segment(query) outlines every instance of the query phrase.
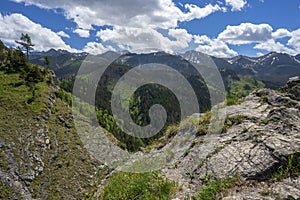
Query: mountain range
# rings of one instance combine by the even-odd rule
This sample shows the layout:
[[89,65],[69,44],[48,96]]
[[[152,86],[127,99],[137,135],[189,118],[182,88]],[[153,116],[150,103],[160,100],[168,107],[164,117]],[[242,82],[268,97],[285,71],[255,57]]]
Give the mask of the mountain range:
[[[96,110],[99,122],[105,129],[99,129],[85,118],[85,108],[89,108],[87,103],[80,102],[80,113],[75,112],[70,106],[68,94],[52,81],[52,73],[39,66],[28,63],[24,55],[19,55],[20,51],[6,48],[0,50],[1,64],[0,70],[0,199],[156,199],[221,199],[225,200],[238,199],[271,199],[300,199],[299,181],[300,169],[300,142],[299,138],[300,126],[300,77],[290,78],[284,87],[276,91],[265,88],[256,90],[246,97],[243,102],[225,107],[226,117],[219,133],[211,132],[209,127],[213,127],[212,112],[198,113],[184,120],[182,124],[170,124],[160,136],[153,141],[145,141],[143,148],[139,148],[137,152],[132,152],[135,142],[137,147],[141,141],[126,137],[116,130],[113,118],[99,106]],[[173,67],[184,66],[180,69],[186,77],[192,72],[188,60],[203,58],[203,54],[196,52],[186,54],[186,60],[178,55],[172,55],[161,52],[145,55],[127,54],[113,64],[107,74],[114,81],[121,75],[138,63],[146,63],[157,59],[166,64],[178,63]],[[253,79],[247,79],[240,74],[235,73],[233,64],[235,60],[214,58],[216,62],[229,63],[228,68],[220,68],[221,75],[227,82],[227,86],[232,90],[237,83],[246,90],[242,83],[250,84]],[[121,167],[137,170],[164,164],[157,170],[146,173],[127,173],[118,171],[112,161],[118,160],[125,153],[129,156]],[[154,103],[172,102],[165,90],[150,86],[154,89]],[[145,102],[142,98],[142,103],[136,98],[133,102],[144,107],[138,111],[147,111],[152,102]],[[107,86],[111,85],[111,81],[103,80],[100,84],[106,86],[102,91],[111,92]],[[240,67],[240,73],[247,73],[247,68]],[[103,56],[113,56],[115,52],[109,52]],[[254,63],[244,57],[243,62]],[[8,55],[14,52],[14,58]],[[147,94],[141,91],[140,96]],[[120,68],[124,71],[116,73]],[[168,104],[172,109],[176,106]],[[59,53],[55,56],[65,55]],[[193,77],[192,83],[196,83]]]
[[[270,52],[271,53],[258,57],[250,57],[241,55],[231,58],[219,58],[211,56],[210,57],[219,69],[224,69],[231,70],[238,74],[245,76],[252,77],[263,82],[268,87],[273,88],[277,88],[283,85],[289,78],[300,74],[300,54],[294,56],[283,53]],[[88,54],[89,53],[71,53],[65,50],[58,50],[50,49],[49,51],[43,52],[32,52],[30,56],[30,61],[37,64],[44,65],[43,57],[48,56],[51,64],[50,69],[54,70],[58,78],[69,78],[75,75],[81,64]],[[127,52],[117,52],[109,51],[99,56],[110,58],[117,58],[125,64],[133,66],[147,62],[155,62],[160,61],[176,64],[176,60],[178,60],[178,56],[191,60],[196,63],[201,61],[206,54],[194,51],[189,51],[179,54],[170,54],[163,52],[144,54],[138,54]],[[177,66],[176,68],[182,71],[183,66]]]

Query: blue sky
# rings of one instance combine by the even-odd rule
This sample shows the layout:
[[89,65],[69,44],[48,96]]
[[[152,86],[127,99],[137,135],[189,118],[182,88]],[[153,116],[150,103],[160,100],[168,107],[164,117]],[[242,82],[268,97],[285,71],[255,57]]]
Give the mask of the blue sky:
[[99,54],[109,50],[124,50],[135,51],[143,49],[153,48],[173,52],[180,52],[192,49],[219,57],[231,57],[241,54],[251,56],[258,56],[273,51],[288,53],[294,55],[300,53],[300,0],[294,0],[283,1],[279,0],[175,0],[104,0],[100,1],[92,0],[83,1],[79,0],[70,1],[58,0],[2,0],[0,4],[0,39],[8,45],[15,46],[14,41],[20,37],[21,33],[28,33],[31,37],[37,51],[45,51],[51,48],[58,49],[65,49],[72,52],[85,51],[94,54]]

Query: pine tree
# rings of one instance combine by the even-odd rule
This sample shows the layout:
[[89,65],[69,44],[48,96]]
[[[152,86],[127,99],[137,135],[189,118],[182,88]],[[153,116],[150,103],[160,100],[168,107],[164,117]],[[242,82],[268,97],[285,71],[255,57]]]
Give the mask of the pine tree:
[[28,34],[24,34],[22,33],[20,40],[21,41],[14,41],[17,43],[23,46],[26,50],[27,59],[28,59],[30,50],[33,50],[34,43],[33,45],[30,37]]
[[47,71],[50,67],[50,61],[48,57],[49,56],[46,56],[44,57],[45,67]]

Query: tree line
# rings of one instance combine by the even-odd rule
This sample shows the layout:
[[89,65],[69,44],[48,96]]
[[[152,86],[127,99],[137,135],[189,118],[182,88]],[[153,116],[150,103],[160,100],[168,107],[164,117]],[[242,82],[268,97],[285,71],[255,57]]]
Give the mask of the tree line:
[[[15,41],[16,43],[22,45],[15,48],[10,47],[10,48],[6,47],[0,39],[0,70],[9,73],[18,73],[28,82],[36,83],[48,79],[50,79],[46,81],[52,82],[51,76],[47,76],[52,73],[49,71],[50,63],[48,56],[44,58],[45,68],[41,68],[40,66],[29,63],[29,56],[30,52],[33,48],[34,44],[33,44],[29,35],[22,33],[19,41]],[[26,53],[26,56],[23,52],[23,49]]]

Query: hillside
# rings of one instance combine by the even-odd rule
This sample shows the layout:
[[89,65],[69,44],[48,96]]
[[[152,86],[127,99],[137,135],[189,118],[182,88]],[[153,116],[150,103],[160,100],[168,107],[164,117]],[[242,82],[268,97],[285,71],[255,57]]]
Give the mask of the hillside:
[[[296,199],[300,198],[299,178],[300,162],[300,141],[299,136],[300,130],[299,123],[300,117],[299,113],[300,105],[299,99],[300,77],[290,79],[290,80],[280,91],[276,91],[268,89],[262,89],[254,92],[248,96],[242,104],[226,107],[227,115],[223,129],[221,134],[208,134],[195,138],[192,145],[187,149],[185,154],[179,159],[162,170],[170,179],[175,180],[182,184],[182,190],[178,191],[175,196],[180,199],[190,195],[200,199],[210,199],[203,197],[208,196],[205,192],[216,190],[221,186],[222,195],[222,199]],[[181,129],[178,134],[185,134],[186,128]],[[198,131],[193,129],[189,131]]]
[[28,100],[32,98],[32,93],[29,87],[22,84],[23,80],[19,78],[19,74],[5,74],[0,71],[0,119],[0,138],[1,162],[0,166],[1,182],[0,198],[9,199],[34,199],[38,198],[43,199],[55,199],[62,198],[73,199],[82,198],[85,192],[92,188],[89,184],[93,180],[89,177],[97,170],[97,162],[93,161],[83,146],[73,126],[71,108],[59,98],[56,98],[58,89],[43,82],[36,84],[35,99],[28,104]]
[[287,54],[273,52],[257,58],[251,58],[244,56],[240,56],[227,60],[238,69],[240,68],[244,70],[250,70],[254,73],[252,75],[255,79],[263,81],[267,87],[273,88],[277,88],[284,85],[287,81],[289,77],[291,77],[299,75],[299,61],[297,60],[297,56],[292,56]]
[[41,66],[44,66],[44,58],[46,55],[49,59],[51,66],[50,64],[50,69],[54,71],[56,75],[60,78],[68,78],[75,75],[77,72],[81,64],[86,57],[88,53],[71,53],[65,50],[58,50],[50,49],[49,51],[43,52],[35,52],[31,54],[29,58],[31,62],[32,63],[37,64]]
[[[221,133],[213,133],[208,131],[210,112],[201,115],[200,119],[195,115],[187,121],[180,127],[169,127],[168,131],[170,135],[144,151],[133,154],[127,162],[127,166],[137,169],[138,165],[144,166],[143,162],[147,163],[146,159],[140,163],[139,159],[144,158],[152,159],[160,155],[173,155],[165,166],[160,170],[163,175],[171,181],[160,186],[172,192],[171,198],[166,193],[164,199],[197,199],[201,200],[212,199],[296,199],[300,198],[299,178],[300,172],[300,143],[299,134],[300,130],[299,123],[300,117],[299,113],[300,105],[300,77],[294,77],[279,91],[268,89],[260,89],[248,95],[243,103],[226,107],[227,116]],[[152,199],[153,196],[144,197],[148,190],[137,189],[139,184],[151,189],[149,174],[145,174],[146,177],[142,178],[137,174],[120,173],[116,171],[106,178],[97,191],[92,194],[97,199],[130,199],[136,196],[134,191],[139,191],[144,198],[137,199]],[[196,123],[204,124],[205,129],[201,126],[197,128]],[[172,181],[176,183],[175,189],[171,189]],[[186,140],[186,136],[191,137]]]
[[[291,78],[283,87],[277,90],[267,89],[258,89],[248,95],[243,101],[235,102],[223,108],[227,114],[221,133],[210,132],[212,112],[196,113],[184,120],[183,125],[169,124],[159,137],[135,151],[128,151],[113,132],[117,128],[115,122],[108,113],[97,110],[98,119],[109,132],[104,130],[98,131],[94,124],[89,124],[86,118],[70,108],[70,94],[56,86],[52,79],[52,72],[28,62],[21,51],[6,48],[3,44],[1,48],[0,93],[0,174],[0,199],[171,199],[300,199],[299,177],[300,169],[300,114],[300,77]],[[236,74],[230,70],[222,69],[223,76],[231,77],[228,81],[231,90],[240,90],[246,83],[255,86],[255,80],[236,75],[236,81],[231,82]],[[119,168],[126,171],[146,169],[153,168],[152,172],[142,173],[119,172]],[[124,74],[129,66],[116,62],[111,70],[124,69]],[[87,102],[79,102],[82,113],[90,108]],[[121,139],[128,144],[134,145],[134,141],[126,137]],[[136,57],[127,57],[126,62],[130,62],[134,65]],[[79,127],[74,120],[75,115],[80,120]],[[124,154],[127,160],[116,160]],[[169,55],[161,54],[169,63]],[[147,60],[155,55],[143,55]],[[105,86],[112,83],[104,80]]]
[[[195,52],[194,58],[198,60],[209,60],[210,63],[203,64],[195,63],[201,69],[204,74],[200,74],[192,64],[194,60],[187,56],[185,60],[181,55],[172,55],[164,52],[160,52],[144,54],[138,54],[128,53],[119,57],[115,52],[107,52],[106,54],[95,56],[88,56],[83,65],[95,62],[94,60],[110,60],[112,62],[103,73],[99,81],[94,77],[97,72],[105,67],[95,63],[87,66],[84,72],[80,72],[76,77],[80,82],[83,88],[79,90],[87,91],[95,85],[97,85],[95,103],[98,111],[97,115],[99,123],[116,137],[120,142],[120,146],[134,152],[150,144],[163,135],[165,130],[168,125],[177,123],[183,118],[194,113],[188,113],[184,116],[180,113],[179,102],[169,89],[158,84],[149,84],[140,88],[135,92],[130,101],[130,113],[134,123],[144,126],[150,123],[150,119],[148,115],[148,111],[151,106],[155,104],[163,105],[167,112],[167,122],[165,127],[154,138],[139,139],[131,137],[118,128],[113,118],[111,108],[111,98],[113,90],[121,77],[131,70],[133,70],[141,65],[153,65],[154,62],[158,66],[165,65],[179,72],[189,83],[195,92],[198,101],[199,111],[195,112],[205,112],[211,108],[210,96],[209,92],[213,91],[214,94],[220,94],[227,93],[227,105],[239,102],[252,91],[257,88],[262,88],[265,84],[250,77],[238,74],[234,70],[225,68],[212,68],[208,67],[211,63],[214,67],[213,61],[209,56]],[[58,84],[66,91],[72,93],[75,77],[68,79],[62,79]],[[86,102],[93,102],[92,95],[88,95],[84,97]],[[182,95],[182,102],[186,102],[191,101],[187,95]],[[218,69],[224,81],[222,82],[218,76]],[[221,91],[224,83],[226,92]],[[208,82],[204,81],[204,78],[211,80]],[[140,76],[136,81],[143,79]],[[179,83],[175,79],[174,84]],[[178,89],[182,85],[177,85]],[[183,94],[186,91],[181,90]],[[167,79],[166,77],[161,79]]]
[[39,66],[28,63],[21,51],[9,49],[2,45],[1,51],[0,86],[0,167],[1,180],[0,185],[0,199],[74,199],[83,198],[86,192],[91,190],[94,186],[91,184],[95,180],[90,177],[99,170],[97,168],[99,162],[91,157],[83,145],[74,127],[71,108],[58,96],[61,96],[61,91],[52,81],[53,74]]

